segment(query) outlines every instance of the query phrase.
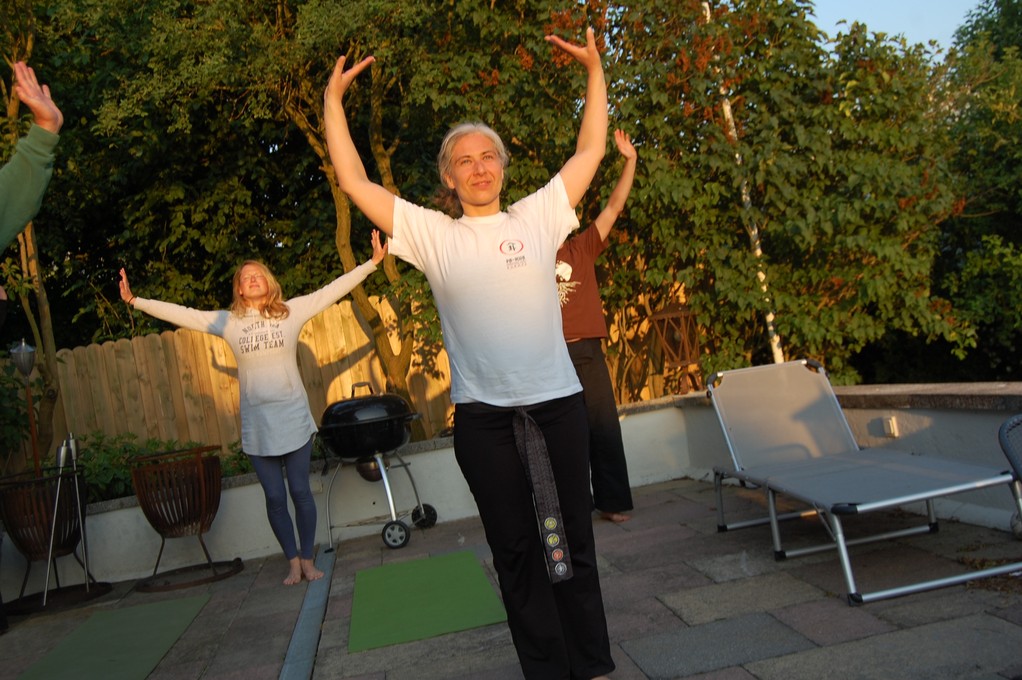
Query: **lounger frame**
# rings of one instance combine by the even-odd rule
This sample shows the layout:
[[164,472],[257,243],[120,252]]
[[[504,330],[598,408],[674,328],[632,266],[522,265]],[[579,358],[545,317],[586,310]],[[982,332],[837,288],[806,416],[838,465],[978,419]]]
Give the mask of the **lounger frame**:
[[[708,390],[731,456],[731,465],[713,467],[719,532],[770,523],[775,558],[779,560],[836,549],[847,589],[847,601],[853,605],[910,594],[1022,570],[1022,561],[872,592],[861,592],[855,580],[849,546],[938,531],[934,500],[969,491],[1006,485],[1018,511],[1022,515],[1022,486],[1013,471],[883,448],[859,449],[822,366],[814,362],[804,360],[719,372],[709,381]],[[925,503],[925,524],[853,539],[846,538],[842,518],[918,503]],[[762,489],[767,497],[768,517],[728,523],[725,519],[723,486],[728,477]],[[830,536],[830,542],[787,550],[782,543],[781,522],[791,518],[818,516]],[[790,498],[808,506],[807,511],[778,512],[778,497]]]

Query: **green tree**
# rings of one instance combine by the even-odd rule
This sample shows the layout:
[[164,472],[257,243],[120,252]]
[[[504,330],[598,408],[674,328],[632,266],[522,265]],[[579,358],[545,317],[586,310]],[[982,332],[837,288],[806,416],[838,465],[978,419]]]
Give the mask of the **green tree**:
[[[937,225],[954,210],[954,196],[939,133],[929,112],[934,76],[927,49],[871,35],[861,25],[829,42],[809,19],[810,2],[750,0],[707,3],[692,0],[667,9],[654,3],[633,2],[616,14],[620,44],[610,76],[618,117],[640,141],[640,167],[627,215],[609,260],[613,284],[604,290],[610,307],[624,311],[638,299],[655,310],[681,286],[704,331],[705,371],[771,360],[764,319],[772,310],[786,358],[809,356],[823,361],[841,381],[856,379],[852,357],[892,328],[965,346],[971,331],[948,313],[948,303],[931,292],[930,278],[939,232]],[[727,99],[736,128],[732,135],[723,108]],[[646,315],[639,305],[623,316],[639,320]],[[757,257],[749,239],[758,234],[763,256]],[[767,296],[756,276],[765,273]]]
[[1018,303],[1022,290],[1022,237],[1018,228],[1022,215],[1022,96],[1022,4],[1015,0],[986,0],[970,13],[965,24],[956,32],[955,51],[945,59],[946,75],[934,109],[948,140],[959,203],[952,217],[941,225],[940,255],[934,273],[934,287],[953,302],[956,315],[976,329],[976,347],[961,361],[947,361],[948,347],[941,342],[926,346],[910,338],[893,335],[879,349],[872,363],[876,381],[969,380],[1016,380],[1022,378],[1022,365],[1016,349],[1022,344],[1022,308]]
[[1022,344],[1022,274],[1022,231],[1018,228],[1022,220],[1022,53],[1022,2],[1002,0],[989,0],[978,7],[955,36],[960,51],[953,70],[952,85],[957,96],[949,125],[956,146],[955,169],[961,181],[963,204],[961,213],[945,225],[940,285],[944,286],[965,318],[978,327],[979,346],[962,367],[963,378],[1022,379],[1022,362],[1016,349]]

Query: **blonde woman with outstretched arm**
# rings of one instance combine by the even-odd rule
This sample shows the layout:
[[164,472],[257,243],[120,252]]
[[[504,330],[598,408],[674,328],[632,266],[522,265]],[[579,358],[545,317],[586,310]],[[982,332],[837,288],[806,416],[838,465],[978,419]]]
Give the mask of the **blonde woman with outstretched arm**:
[[[265,495],[268,521],[290,565],[284,585],[320,579],[324,574],[313,565],[317,513],[309,481],[313,437],[317,430],[297,363],[299,336],[303,326],[358,285],[375,270],[388,251],[375,229],[372,236],[373,255],[371,259],[311,294],[284,300],[281,288],[271,271],[262,263],[251,259],[241,264],[232,278],[233,302],[228,310],[202,311],[167,302],[139,297],[132,294],[124,268],[120,272],[120,295],[129,306],[175,325],[223,338],[232,349],[238,364],[242,449],[252,463]],[[295,509],[294,526],[288,508],[288,491]],[[288,485],[285,492],[284,471]]]

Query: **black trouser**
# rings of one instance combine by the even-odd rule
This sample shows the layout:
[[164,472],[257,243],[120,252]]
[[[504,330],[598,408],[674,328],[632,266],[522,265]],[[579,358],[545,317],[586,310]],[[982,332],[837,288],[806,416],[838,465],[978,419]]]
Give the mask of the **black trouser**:
[[542,430],[552,465],[574,577],[555,585],[550,582],[533,499],[513,434],[513,411],[474,403],[456,405],[454,436],[455,456],[475,499],[494,562],[512,636],[525,678],[532,680],[588,679],[614,670],[597,568],[591,517],[585,409],[579,394],[527,407],[529,413]]
[[591,479],[595,508],[605,512],[619,512],[631,510],[633,506],[627,467],[617,407],[610,376],[600,338],[591,338],[566,343],[582,387],[590,433],[590,453]]

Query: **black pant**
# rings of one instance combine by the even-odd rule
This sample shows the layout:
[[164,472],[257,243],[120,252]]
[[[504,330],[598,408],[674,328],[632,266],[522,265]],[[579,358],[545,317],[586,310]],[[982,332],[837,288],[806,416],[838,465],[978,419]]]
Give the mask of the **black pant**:
[[590,433],[590,455],[591,479],[595,508],[605,512],[619,512],[631,510],[633,506],[627,467],[617,407],[610,376],[600,338],[576,340],[567,344],[569,353],[582,387]]
[[494,562],[512,636],[525,678],[545,680],[588,679],[614,670],[598,574],[591,518],[591,498],[588,482],[588,459],[584,404],[578,394],[528,407],[529,413],[542,430],[551,461],[574,577],[554,585],[549,578],[532,495],[513,435],[513,411],[473,403],[456,405],[454,437],[455,456],[475,499]]

